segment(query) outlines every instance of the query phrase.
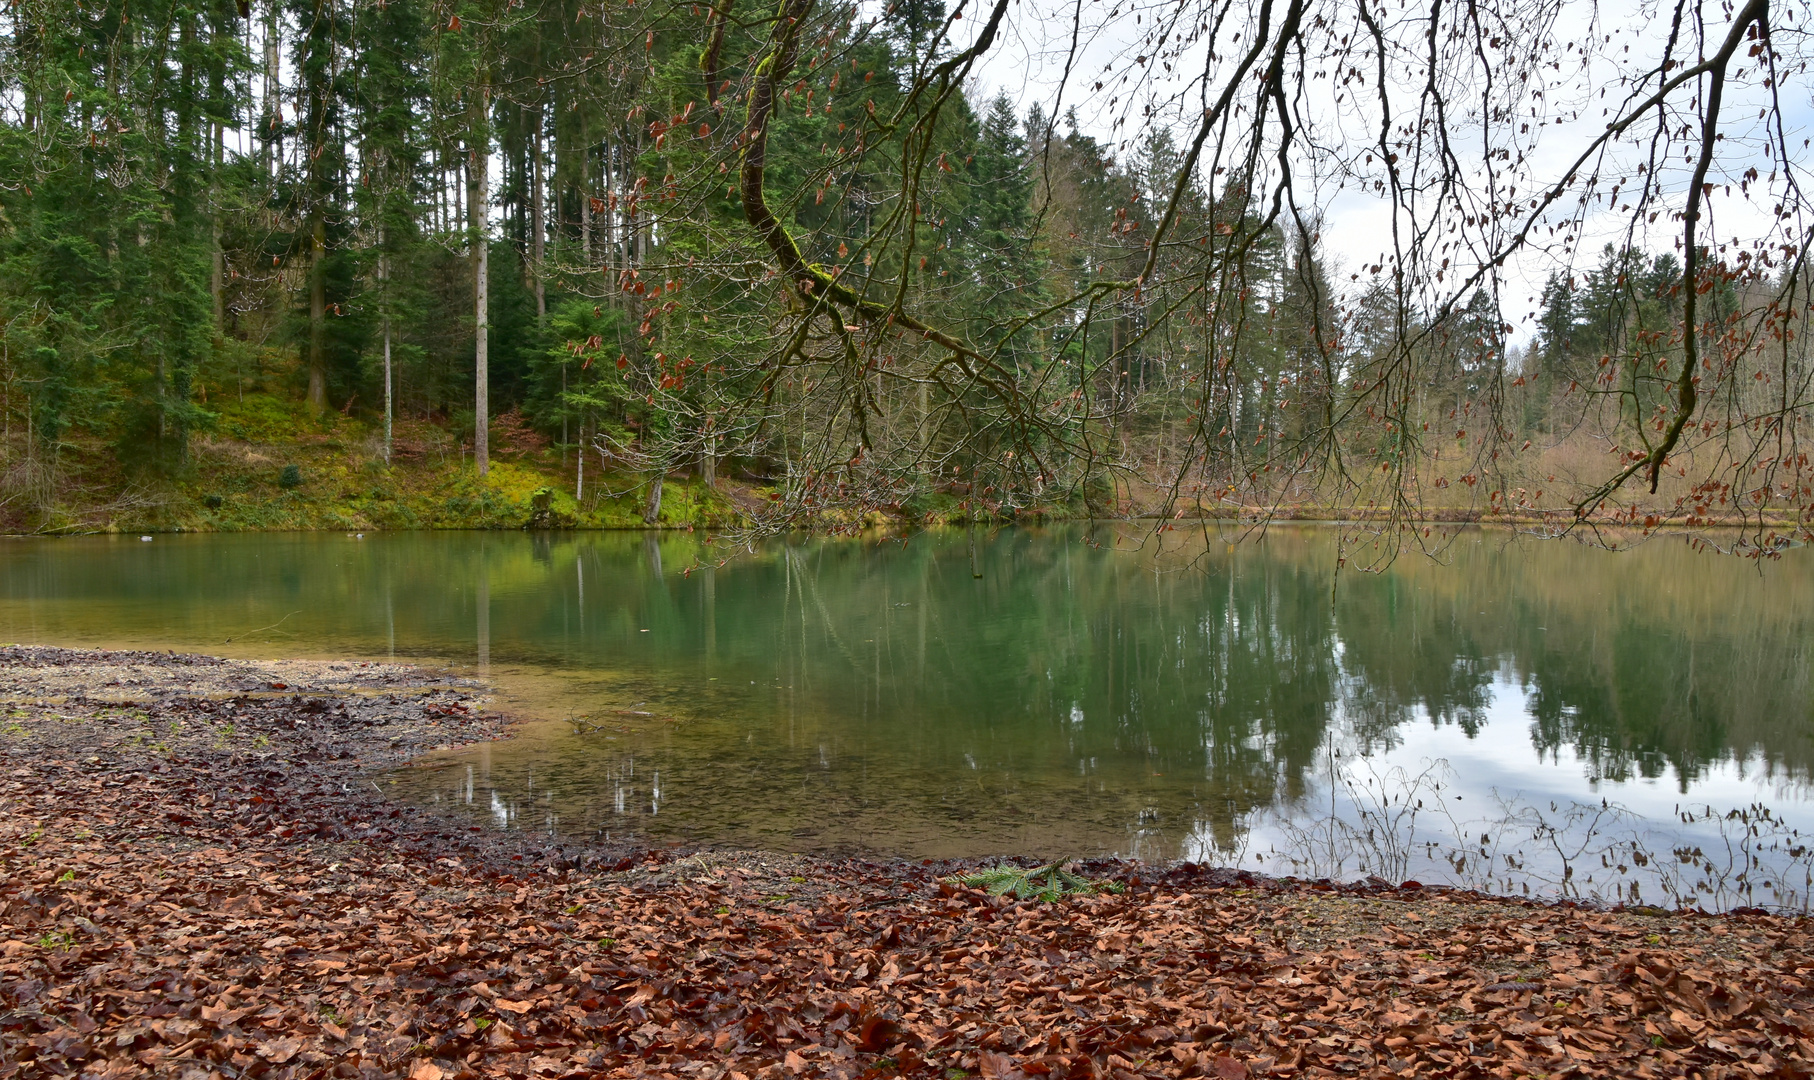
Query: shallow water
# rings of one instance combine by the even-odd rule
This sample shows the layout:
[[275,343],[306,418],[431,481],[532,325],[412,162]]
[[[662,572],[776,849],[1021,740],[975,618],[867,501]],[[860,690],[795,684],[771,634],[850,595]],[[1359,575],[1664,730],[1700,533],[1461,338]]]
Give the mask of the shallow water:
[[687,534],[325,534],[40,540],[0,543],[0,640],[134,644],[242,655],[393,656],[472,666],[498,679],[517,709],[555,719],[509,742],[453,753],[396,777],[395,791],[500,825],[688,843],[935,856],[996,854],[1180,856],[1323,877],[1378,873],[1517,888],[1685,899],[1803,904],[1800,856],[1752,852],[1709,871],[1709,851],[1742,829],[1723,819],[1681,820],[1694,807],[1769,807],[1777,839],[1806,824],[1814,753],[1814,551],[1762,564],[1698,552],[1672,537],[1618,553],[1473,529],[1457,533],[1438,559],[1406,554],[1381,573],[1337,572],[1339,531],[1327,527],[1275,528],[1264,538],[1070,527],[915,535],[911,540],[780,539],[752,554],[714,548]]

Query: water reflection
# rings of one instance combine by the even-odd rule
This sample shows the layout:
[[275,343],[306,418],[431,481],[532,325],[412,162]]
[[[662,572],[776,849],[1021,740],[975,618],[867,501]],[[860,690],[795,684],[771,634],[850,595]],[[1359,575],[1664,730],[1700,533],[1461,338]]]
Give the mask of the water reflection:
[[434,657],[484,667],[542,714],[580,718],[407,775],[397,789],[501,825],[722,844],[914,854],[1125,854],[1290,862],[1304,824],[1366,821],[1347,761],[1416,775],[1444,760],[1449,819],[1490,820],[1496,794],[1542,805],[1621,803],[1662,822],[1688,801],[1742,807],[1761,800],[1798,822],[1814,757],[1814,696],[1809,685],[1814,556],[1800,550],[1766,566],[1695,553],[1675,539],[1617,554],[1484,532],[1459,533],[1442,562],[1406,556],[1384,573],[1334,575],[1337,536],[1329,529],[1274,530],[1262,543],[1172,533],[1132,551],[1128,532],[1063,528],[912,537],[908,542],[790,540],[729,560],[691,536],[646,534],[165,537],[150,545],[68,540],[0,548],[0,630],[8,639],[136,641],[230,652]]

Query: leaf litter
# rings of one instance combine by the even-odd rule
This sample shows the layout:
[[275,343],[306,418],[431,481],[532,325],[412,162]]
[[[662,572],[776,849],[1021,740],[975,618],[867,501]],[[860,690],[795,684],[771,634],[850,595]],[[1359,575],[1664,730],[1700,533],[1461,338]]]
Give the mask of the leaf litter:
[[[975,867],[750,853],[575,849],[547,836],[484,832],[389,802],[365,777],[416,750],[498,733],[475,686],[402,668],[269,667],[172,655],[0,649],[9,732],[0,738],[0,1076],[471,1077],[939,1078],[1335,1077],[1804,1076],[1814,1072],[1807,921],[1752,912],[1724,916],[1590,909],[1383,883],[1305,883],[1187,865],[1085,864],[1065,872],[1117,880],[1123,892],[1023,900],[948,880]],[[151,691],[130,706],[44,692],[58,677],[74,688],[127,663],[145,684],[212,684],[209,697]]]

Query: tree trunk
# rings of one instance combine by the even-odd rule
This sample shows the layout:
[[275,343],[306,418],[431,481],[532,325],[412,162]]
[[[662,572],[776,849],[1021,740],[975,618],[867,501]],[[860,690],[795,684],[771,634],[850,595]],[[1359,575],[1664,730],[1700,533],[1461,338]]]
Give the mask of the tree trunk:
[[605,193],[608,205],[602,227],[604,256],[607,261],[615,260],[614,265],[619,269],[632,267],[630,244],[620,233],[620,214],[626,219],[629,213],[628,192],[618,190],[624,170],[614,169],[613,144],[607,140],[601,155],[601,191]]
[[380,255],[379,273],[383,295],[384,310],[383,321],[383,369],[384,425],[383,458],[388,467],[392,461],[393,435],[393,382],[391,340],[391,324],[388,288],[388,256]]
[[468,205],[475,266],[475,387],[474,455],[478,475],[482,478],[488,476],[488,269],[489,246],[487,232],[489,141],[484,131],[488,112],[489,85],[482,83],[479,91],[474,132],[468,165],[469,175]]
[[582,112],[580,119],[580,130],[576,169],[580,220],[580,260],[582,271],[590,271],[592,252],[591,172],[590,163],[589,127],[586,113]]
[[546,233],[544,167],[542,136],[542,111],[539,104],[534,112],[534,130],[532,134],[531,177],[531,231],[530,252],[533,278],[532,282],[536,304],[537,325],[544,325],[546,315],[546,294],[544,278],[545,238]]
[[[224,161],[224,127],[217,123],[211,125],[211,160],[210,183],[211,277],[210,286],[213,310],[213,345],[217,352],[224,347],[225,304],[224,299],[225,267],[220,206],[219,183]],[[219,87],[214,89],[218,97]]]
[[324,217],[318,207],[311,210],[310,311],[307,401],[312,411],[319,414],[326,409],[325,274],[326,237]]
[[931,434],[929,424],[929,386],[927,381],[922,378],[917,387],[918,392],[917,457],[916,465],[922,484],[926,485],[929,494],[931,490],[930,461]]
[[665,469],[658,464],[651,480],[647,499],[643,514],[643,519],[646,524],[654,525],[658,520],[660,511],[665,475]]
[[281,138],[281,37],[279,12],[280,0],[269,0],[265,11],[264,34],[264,71],[263,96],[265,128],[261,144],[261,175],[268,181],[280,172],[282,159]]

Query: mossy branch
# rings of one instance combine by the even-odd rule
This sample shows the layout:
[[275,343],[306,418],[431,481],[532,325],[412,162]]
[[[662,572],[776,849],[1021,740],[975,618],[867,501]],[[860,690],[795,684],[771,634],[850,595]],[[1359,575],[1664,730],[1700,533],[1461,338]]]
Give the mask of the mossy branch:
[[[816,0],[782,0],[769,50],[757,66],[749,98],[740,167],[741,198],[746,219],[780,263],[780,270],[805,298],[833,304],[874,325],[900,327],[948,350],[971,377],[999,392],[1008,393],[1009,388],[981,369],[994,367],[991,360],[958,336],[922,321],[900,309],[868,300],[841,283],[832,271],[805,258],[797,242],[770,207],[765,192],[767,137],[780,85],[790,76],[798,57],[798,36]],[[1008,4],[1000,0],[983,34],[966,50],[940,66],[942,71],[981,54],[991,45]]]

